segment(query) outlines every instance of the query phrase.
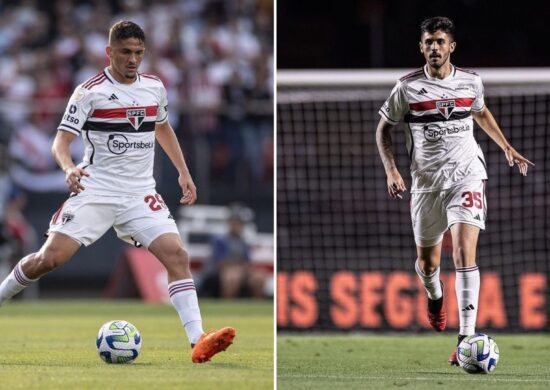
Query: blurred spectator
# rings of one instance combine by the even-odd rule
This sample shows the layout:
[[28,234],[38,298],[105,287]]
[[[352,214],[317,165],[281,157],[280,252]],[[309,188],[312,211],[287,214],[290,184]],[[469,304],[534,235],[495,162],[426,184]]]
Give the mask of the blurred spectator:
[[213,296],[225,298],[236,298],[244,296],[251,296],[255,298],[263,298],[267,277],[266,273],[262,270],[253,266],[250,261],[250,245],[245,239],[243,233],[245,225],[245,219],[241,210],[238,206],[234,207],[228,220],[228,233],[213,238],[211,245],[212,249],[212,257],[207,267],[200,291],[202,296]]

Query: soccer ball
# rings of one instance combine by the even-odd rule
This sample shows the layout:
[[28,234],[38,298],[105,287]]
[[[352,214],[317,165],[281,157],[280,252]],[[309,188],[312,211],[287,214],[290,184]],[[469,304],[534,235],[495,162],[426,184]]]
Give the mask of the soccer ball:
[[119,320],[106,322],[100,329],[96,341],[97,350],[101,359],[107,363],[129,363],[136,359],[139,354],[141,347],[141,337],[139,332],[136,327],[127,321]]
[[480,373],[489,374],[495,369],[499,359],[499,349],[494,339],[487,335],[482,333],[477,333],[474,335],[468,336],[463,339],[458,346],[457,351],[457,356],[459,364],[466,372],[474,374],[475,373]]

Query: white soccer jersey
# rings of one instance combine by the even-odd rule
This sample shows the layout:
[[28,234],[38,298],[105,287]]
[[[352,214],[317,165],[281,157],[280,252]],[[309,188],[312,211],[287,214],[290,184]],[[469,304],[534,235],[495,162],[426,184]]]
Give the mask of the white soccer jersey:
[[426,67],[405,76],[399,80],[379,112],[386,122],[395,125],[402,121],[406,123],[407,148],[411,162],[411,173],[412,179],[411,192],[428,192],[448,189],[466,180],[487,179],[484,156],[474,137],[472,111],[478,112],[484,110],[484,94],[481,79],[476,73],[453,66],[450,75],[444,79],[433,78],[428,74]]
[[133,84],[123,84],[116,81],[107,69],[78,86],[69,100],[64,116],[58,128],[76,135],[82,135],[85,147],[85,155],[79,166],[86,169],[91,176],[81,178],[86,194],[114,195],[143,193],[156,188],[153,173],[155,138],[155,124],[167,121],[167,94],[162,82],[155,76],[140,73]]

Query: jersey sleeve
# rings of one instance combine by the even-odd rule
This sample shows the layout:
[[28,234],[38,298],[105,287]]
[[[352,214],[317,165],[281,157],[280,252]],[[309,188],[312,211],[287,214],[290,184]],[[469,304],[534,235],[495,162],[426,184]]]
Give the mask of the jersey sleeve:
[[168,118],[168,107],[167,92],[164,86],[165,85],[163,85],[160,90],[160,98],[158,110],[157,112],[156,123],[159,124],[166,122]]
[[78,135],[80,134],[85,123],[92,109],[91,96],[91,92],[79,86],[75,90],[70,98],[63,116],[61,122],[58,127],[59,130],[66,131]]
[[407,109],[408,105],[406,99],[406,95],[404,89],[404,85],[398,81],[396,85],[393,89],[388,98],[382,106],[379,113],[385,121],[392,125],[396,125],[403,119]]
[[482,111],[485,106],[484,97],[484,87],[482,81],[480,77],[476,77],[475,82],[476,93],[476,97],[473,103],[471,108],[473,112],[478,112]]

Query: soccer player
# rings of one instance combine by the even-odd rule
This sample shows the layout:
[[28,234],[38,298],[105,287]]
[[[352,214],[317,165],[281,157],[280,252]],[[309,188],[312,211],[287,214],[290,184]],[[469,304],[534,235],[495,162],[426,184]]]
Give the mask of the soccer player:
[[[208,333],[204,332],[194,283],[190,271],[188,254],[184,248],[174,220],[160,195],[156,193],[153,172],[155,138],[179,172],[178,182],[182,192],[180,203],[190,205],[196,201],[196,188],[186,164],[176,136],[168,121],[167,93],[159,77],[137,72],[145,52],[145,34],[139,25],[129,21],[121,21],[111,27],[106,52],[111,64],[102,71],[77,87],[69,101],[52,147],[52,154],[65,173],[67,186],[71,193],[70,197],[52,217],[46,241],[40,250],[23,258],[0,285],[0,305],[47,273],[66,263],[82,245],[88,246],[96,241],[112,226],[120,239],[135,245],[142,245],[157,257],[167,270],[170,299],[179,315],[192,347],[192,362],[197,363],[205,362],[232,344],[236,331],[229,327]],[[85,155],[78,167],[72,162],[69,146],[78,136],[82,136],[85,146]]]
[[[526,176],[530,162],[510,145],[484,102],[483,86],[480,77],[474,72],[456,67],[449,60],[456,47],[453,22],[445,17],[434,17],[423,21],[421,25],[420,50],[427,62],[422,68],[404,76],[399,80],[379,112],[381,116],[376,133],[377,146],[387,175],[387,190],[391,198],[401,198],[406,186],[397,167],[392,149],[391,130],[400,122],[405,122],[406,142],[411,164],[411,216],[417,252],[415,269],[428,294],[428,320],[436,331],[444,331],[446,324],[446,312],[443,299],[443,291],[439,276],[442,241],[445,230],[450,229],[453,243],[453,257],[456,273],[456,291],[460,323],[458,342],[468,335],[474,334],[477,314],[480,276],[476,261],[476,249],[479,231],[485,228],[486,210],[485,184],[487,173],[483,152],[474,138],[473,119],[501,148],[510,166],[517,164],[522,175]],[[455,348],[448,361],[453,365],[458,365]]]

